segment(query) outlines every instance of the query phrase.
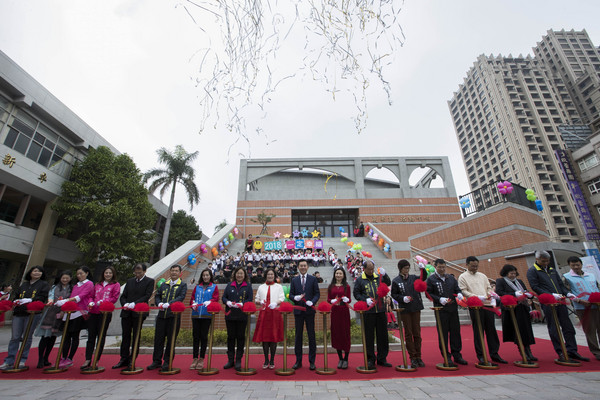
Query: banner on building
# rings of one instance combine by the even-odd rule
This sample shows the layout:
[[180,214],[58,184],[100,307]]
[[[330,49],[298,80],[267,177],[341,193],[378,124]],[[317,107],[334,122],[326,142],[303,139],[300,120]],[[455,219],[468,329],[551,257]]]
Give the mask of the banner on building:
[[264,250],[269,251],[278,251],[283,249],[283,246],[281,241],[272,241],[270,242],[265,242],[264,245]]
[[586,240],[600,240],[600,234],[594,222],[582,191],[577,181],[571,165],[570,160],[566,151],[560,149],[555,151],[555,156],[557,157],[560,168],[567,183],[568,188],[573,198],[582,223]]

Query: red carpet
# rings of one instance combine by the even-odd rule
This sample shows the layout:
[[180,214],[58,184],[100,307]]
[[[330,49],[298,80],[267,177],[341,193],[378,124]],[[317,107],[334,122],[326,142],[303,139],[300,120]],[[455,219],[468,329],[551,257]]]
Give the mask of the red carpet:
[[[465,325],[462,329],[463,355],[470,365],[460,367],[458,371],[441,371],[435,368],[435,364],[443,361],[438,348],[437,333],[435,327],[423,328],[423,359],[427,366],[414,372],[398,372],[393,368],[379,367],[377,373],[364,375],[356,372],[355,368],[363,363],[363,353],[350,353],[348,370],[339,370],[333,375],[319,375],[309,370],[307,356],[304,355],[303,367],[293,375],[284,377],[275,374],[273,370],[262,370],[263,355],[251,355],[249,366],[257,369],[257,374],[249,376],[236,375],[234,369],[224,370],[222,368],[226,361],[226,355],[214,355],[212,366],[220,369],[219,373],[211,376],[201,376],[189,369],[192,359],[191,355],[176,356],[173,366],[181,368],[181,373],[174,375],[159,375],[157,370],[144,372],[137,375],[121,375],[118,370],[113,370],[109,367],[118,362],[118,355],[104,355],[99,364],[107,368],[103,373],[92,375],[80,374],[79,367],[84,361],[84,348],[80,348],[75,358],[75,365],[67,372],[56,374],[43,374],[41,370],[35,368],[37,361],[37,349],[32,349],[30,358],[27,363],[31,370],[15,374],[0,373],[0,379],[59,379],[108,380],[137,380],[141,379],[176,380],[266,380],[274,381],[285,380],[360,380],[426,377],[438,377],[473,375],[516,374],[566,372],[579,372],[600,371],[600,362],[595,359],[586,347],[579,346],[580,354],[591,358],[591,362],[582,362],[580,367],[568,367],[557,365],[552,361],[557,357],[549,340],[536,339],[537,343],[531,348],[534,355],[539,358],[540,368],[520,368],[512,365],[512,361],[520,360],[516,345],[509,343],[501,343],[500,355],[510,363],[501,365],[499,370],[482,370],[473,366],[476,359],[473,343],[471,326]],[[395,366],[402,363],[402,353],[398,351],[389,353],[388,361]],[[141,355],[138,359],[137,365],[144,368],[151,363],[151,355]],[[337,354],[329,354],[329,368],[336,368],[338,360]],[[288,350],[288,368],[295,363],[292,346]],[[318,353],[316,365],[318,369],[323,367],[323,356]],[[282,366],[282,356],[278,354],[275,365],[277,369]],[[0,357],[4,358],[7,353],[1,353]],[[55,349],[51,355],[56,356]],[[281,352],[280,346],[277,352]]]

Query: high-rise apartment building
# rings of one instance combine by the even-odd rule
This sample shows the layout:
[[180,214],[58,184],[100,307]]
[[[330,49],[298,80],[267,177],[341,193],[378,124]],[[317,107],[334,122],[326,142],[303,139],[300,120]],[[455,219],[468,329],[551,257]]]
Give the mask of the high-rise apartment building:
[[567,242],[593,240],[598,233],[595,227],[590,226],[572,182],[565,174],[558,152],[581,145],[600,124],[600,52],[593,45],[586,32],[550,31],[534,49],[534,56],[479,56],[458,90],[448,102],[471,189],[475,190],[491,183],[507,180],[534,190],[543,203],[543,216],[552,241]]

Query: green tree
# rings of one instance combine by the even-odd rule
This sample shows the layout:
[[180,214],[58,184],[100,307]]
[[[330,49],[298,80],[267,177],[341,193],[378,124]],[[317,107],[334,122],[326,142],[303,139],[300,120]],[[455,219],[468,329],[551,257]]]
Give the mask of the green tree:
[[202,238],[202,232],[197,223],[195,218],[191,215],[189,215],[183,210],[179,210],[174,213],[171,223],[171,228],[166,251],[171,252],[189,240],[198,240]]
[[226,226],[227,226],[228,223],[227,223],[226,219],[223,219],[219,224],[214,227],[214,232],[215,234],[220,230]]
[[58,234],[72,234],[77,236],[75,243],[83,255],[80,261],[89,266],[95,266],[97,261],[101,260],[113,262],[120,270],[134,262],[147,260],[151,252],[154,234],[150,233],[155,221],[155,213],[148,199],[148,192],[142,183],[142,175],[128,155],[116,155],[107,147],[101,146],[96,149],[91,148],[86,158],[75,163],[71,173],[70,180],[63,183],[61,195],[53,207],[62,219],[61,225],[57,229]]
[[262,210],[262,212],[257,215],[257,220],[253,219],[251,219],[252,222],[259,223],[262,225],[262,229],[260,233],[261,234],[268,234],[268,230],[267,226],[276,215],[274,214],[265,214],[264,210]]
[[163,147],[157,150],[158,158],[160,163],[166,165],[165,169],[156,168],[148,171],[144,174],[144,182],[153,179],[148,188],[151,193],[154,193],[159,187],[161,200],[168,188],[171,188],[169,206],[161,245],[160,254],[161,260],[166,254],[168,240],[173,212],[173,208],[175,197],[176,187],[178,183],[182,185],[186,192],[191,210],[194,204],[198,204],[200,197],[198,188],[194,182],[195,176],[195,172],[193,168],[190,164],[198,155],[198,151],[191,153],[187,153],[182,145],[177,145],[174,151],[170,152]]

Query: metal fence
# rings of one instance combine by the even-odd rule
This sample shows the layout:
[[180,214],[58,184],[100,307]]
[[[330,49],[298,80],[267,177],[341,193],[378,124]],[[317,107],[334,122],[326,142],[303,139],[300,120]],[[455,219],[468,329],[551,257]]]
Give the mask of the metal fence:
[[459,197],[461,199],[468,198],[470,203],[469,207],[464,208],[460,207],[464,218],[472,214],[483,211],[496,205],[508,202],[514,203],[537,211],[537,207],[533,201],[529,201],[525,192],[526,188],[513,183],[513,190],[510,194],[504,195],[499,192],[496,184],[490,184],[464,195]]

